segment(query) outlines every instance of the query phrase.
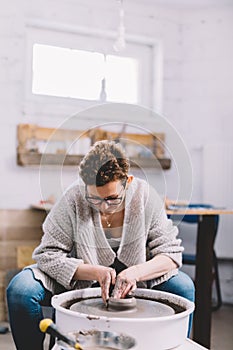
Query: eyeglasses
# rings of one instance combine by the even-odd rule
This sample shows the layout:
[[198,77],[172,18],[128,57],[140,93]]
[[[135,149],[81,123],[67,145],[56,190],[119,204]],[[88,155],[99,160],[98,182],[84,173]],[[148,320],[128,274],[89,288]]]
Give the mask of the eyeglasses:
[[127,180],[122,184],[122,188],[118,196],[116,197],[108,197],[104,198],[88,196],[87,190],[86,188],[86,193],[85,197],[88,202],[92,205],[96,206],[100,206],[104,201],[108,206],[115,206],[120,205],[124,198],[123,193],[125,190]]

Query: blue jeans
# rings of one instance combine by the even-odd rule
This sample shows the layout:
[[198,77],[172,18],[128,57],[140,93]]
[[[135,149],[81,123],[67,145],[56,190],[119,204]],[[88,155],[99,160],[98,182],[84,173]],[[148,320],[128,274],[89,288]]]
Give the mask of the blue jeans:
[[[181,271],[178,271],[180,272],[176,275],[172,277],[167,281],[163,283],[152,288],[153,289],[172,293],[185,298],[193,302],[195,301],[195,289],[194,284],[192,280],[188,275]],[[192,326],[193,317],[193,313],[192,313],[189,318],[188,332],[187,337],[190,337]]]
[[[17,350],[43,350],[44,334],[39,329],[39,323],[42,318],[43,320],[42,305],[49,306],[51,300],[52,294],[44,288],[42,284],[34,278],[32,271],[28,269],[26,269],[17,274],[11,281],[7,289],[7,296],[9,316],[12,334]],[[178,274],[167,281],[155,287],[154,289],[170,292],[184,297],[194,302],[194,286],[192,280],[187,275],[180,271]],[[192,319],[190,316],[189,329],[189,334],[191,329]]]

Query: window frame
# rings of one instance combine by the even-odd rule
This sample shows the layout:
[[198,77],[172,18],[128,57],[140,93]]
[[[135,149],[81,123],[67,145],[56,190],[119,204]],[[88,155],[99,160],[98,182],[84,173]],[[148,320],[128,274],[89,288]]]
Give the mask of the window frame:
[[[101,103],[101,100],[86,100],[67,97],[61,97],[42,95],[32,93],[32,72],[33,46],[35,43],[84,50],[99,51],[99,43],[102,42],[105,47],[108,54],[117,55],[112,46],[116,37],[116,32],[93,29],[60,25],[53,23],[48,23],[40,21],[28,22],[26,26],[26,54],[24,106],[25,113],[33,114],[36,105],[47,104],[48,114],[51,110],[53,114],[59,114],[59,105],[63,107],[62,111],[68,113],[72,113],[74,106],[79,106],[85,108],[91,105]],[[149,61],[150,67],[143,67],[143,72],[139,70],[139,104],[149,108],[154,109],[158,112],[162,112],[162,79],[163,73],[162,68],[162,61],[163,59],[161,42],[153,39],[140,36],[130,35],[126,35],[126,49],[118,55],[137,58],[139,54],[138,46],[143,46],[147,51],[150,50]],[[106,47],[109,42],[112,48]],[[132,53],[129,56],[129,46]],[[85,48],[83,42],[85,39]],[[76,42],[78,37],[79,43]]]

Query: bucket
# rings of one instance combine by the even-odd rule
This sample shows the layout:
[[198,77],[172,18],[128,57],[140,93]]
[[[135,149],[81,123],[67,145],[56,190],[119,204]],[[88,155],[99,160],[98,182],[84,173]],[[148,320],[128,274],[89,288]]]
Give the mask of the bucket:
[[[159,317],[154,316],[148,317],[133,316],[129,318],[125,316],[121,316],[121,311],[114,316],[110,313],[105,312],[103,315],[96,315],[91,312],[88,314],[72,310],[72,306],[77,302],[84,300],[95,300],[95,298],[101,299],[101,288],[88,288],[66,292],[52,297],[52,304],[56,311],[56,325],[67,334],[76,330],[88,330],[107,331],[119,334],[125,333],[135,340],[135,347],[117,348],[115,343],[113,349],[133,349],[138,350],[153,349],[156,342],[156,349],[163,350],[173,349],[183,344],[187,336],[189,317],[194,309],[194,303],[182,297],[166,292],[137,288],[132,295],[138,300],[148,301],[148,304],[154,301],[174,307],[178,311],[173,314]],[[127,312],[133,314],[132,309]]]

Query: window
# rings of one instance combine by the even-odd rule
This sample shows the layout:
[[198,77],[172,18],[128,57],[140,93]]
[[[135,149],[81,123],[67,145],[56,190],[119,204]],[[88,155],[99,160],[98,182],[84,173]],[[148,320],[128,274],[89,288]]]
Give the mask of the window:
[[65,48],[39,44],[33,44],[33,59],[32,92],[35,94],[76,98],[90,100],[98,100],[115,102],[138,103],[139,67],[137,59],[130,57],[122,57],[111,55],[104,55],[103,53]]
[[32,115],[48,115],[58,116],[71,113],[78,107],[83,108],[100,101],[131,103],[152,107],[155,103],[157,111],[161,98],[161,77],[157,72],[159,71],[157,63],[160,56],[157,54],[159,45],[146,38],[136,37],[126,40],[126,47],[123,52],[116,53],[113,48],[115,37],[112,33],[99,32],[93,29],[75,28],[62,28],[57,24],[35,23],[30,22],[27,26],[27,59],[25,69],[25,113]]

